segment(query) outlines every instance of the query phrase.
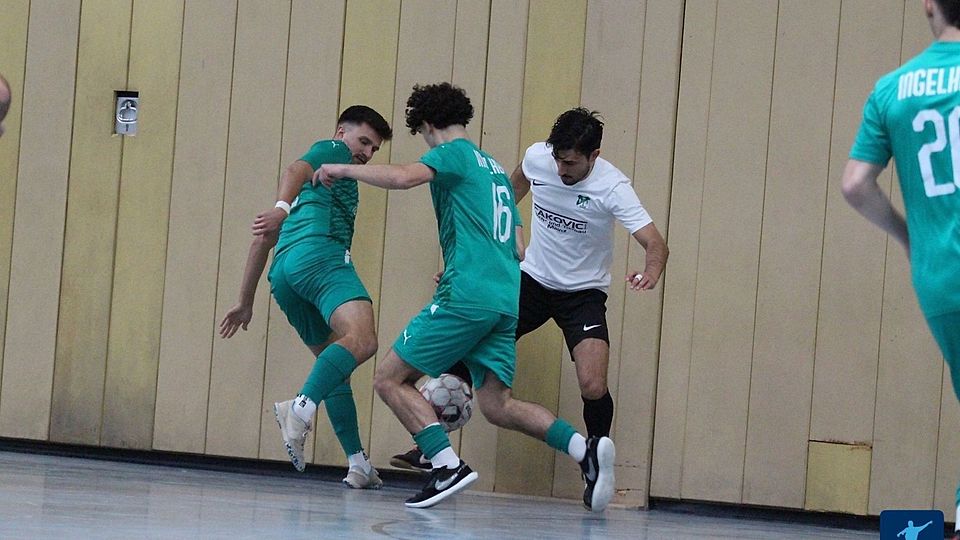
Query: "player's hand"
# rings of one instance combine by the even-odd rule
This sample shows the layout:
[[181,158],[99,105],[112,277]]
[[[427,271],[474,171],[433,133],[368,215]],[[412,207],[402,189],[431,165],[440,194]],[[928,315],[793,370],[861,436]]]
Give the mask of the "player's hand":
[[245,332],[252,317],[252,306],[246,306],[242,304],[237,304],[230,309],[226,314],[220,324],[219,333],[222,338],[231,338],[241,327]]
[[342,177],[342,175],[338,174],[337,165],[333,164],[324,164],[315,171],[312,180],[312,185],[316,187],[318,183],[322,184],[327,188],[331,187],[335,180]]
[[649,276],[639,272],[632,272],[626,276],[626,281],[629,285],[630,289],[640,291],[653,289],[656,285],[658,279],[649,277]]
[[442,270],[438,272],[433,276],[433,278],[435,284],[439,284],[439,282],[444,272]]
[[288,214],[281,208],[276,207],[260,213],[256,216],[251,228],[253,234],[258,236],[265,235],[270,235],[279,231],[280,227]]

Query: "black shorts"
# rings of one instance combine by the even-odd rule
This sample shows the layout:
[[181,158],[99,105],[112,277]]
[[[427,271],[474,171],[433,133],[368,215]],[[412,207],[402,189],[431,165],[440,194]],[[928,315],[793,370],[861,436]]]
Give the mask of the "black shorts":
[[590,338],[599,339],[609,344],[608,330],[605,317],[607,294],[597,288],[571,292],[557,291],[546,288],[525,272],[521,272],[521,281],[519,307],[519,318],[516,333],[517,339],[543,325],[548,319],[553,318],[562,331],[571,357],[575,346],[585,339]]

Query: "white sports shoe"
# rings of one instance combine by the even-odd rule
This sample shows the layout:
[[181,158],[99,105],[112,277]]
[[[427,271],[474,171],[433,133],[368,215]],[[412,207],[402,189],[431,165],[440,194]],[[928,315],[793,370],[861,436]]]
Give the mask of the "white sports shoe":
[[371,489],[376,490],[382,488],[383,484],[376,469],[372,467],[369,474],[364,472],[360,467],[350,466],[346,477],[341,481],[346,485],[354,489]]
[[310,423],[304,421],[293,412],[294,399],[273,404],[277,421],[280,428],[283,441],[290,459],[296,470],[301,472],[305,469],[304,448],[307,433],[312,429]]

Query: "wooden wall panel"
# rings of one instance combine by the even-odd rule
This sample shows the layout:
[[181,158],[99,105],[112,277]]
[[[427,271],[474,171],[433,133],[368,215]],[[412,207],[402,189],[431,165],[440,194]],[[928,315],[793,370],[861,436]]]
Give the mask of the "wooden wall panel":
[[[217,298],[217,314],[221,317],[237,300],[243,268],[251,241],[249,229],[255,215],[275,196],[274,179],[279,168],[280,146],[290,10],[289,4],[271,5],[248,0],[238,5],[233,85],[231,100]],[[272,407],[272,403],[262,403],[266,337],[266,317],[252,320],[245,343],[235,340],[215,340],[210,375],[210,405],[207,411],[206,453],[232,456],[257,457],[259,450],[262,407]],[[266,313],[269,305],[268,295],[260,294],[255,301],[255,312]],[[260,287],[266,288],[266,276],[261,276]]]
[[[471,100],[474,110],[474,117],[467,129],[471,139],[477,144],[481,144],[481,128],[485,110],[484,95],[487,74],[488,52],[491,9],[490,0],[458,0],[456,11],[456,25],[453,50],[453,66],[451,83],[464,89]],[[499,162],[501,158],[494,156]]]
[[23,87],[22,117],[27,118],[57,118],[58,122],[26,122],[21,129],[13,234],[2,379],[0,383],[0,436],[46,440],[49,433],[51,401],[37,398],[52,393],[69,166],[80,13],[80,3],[34,0],[31,6],[26,54],[27,69]]
[[699,259],[699,233],[704,185],[708,119],[710,111],[710,85],[703,82],[705,75],[713,71],[713,47],[717,14],[717,0],[687,0],[684,11],[682,53],[680,64],[673,175],[667,238],[671,252],[663,283],[663,307],[650,490],[651,496],[680,498],[687,416],[691,357]]
[[[352,0],[347,4],[344,31],[343,65],[340,88],[340,108],[355,104],[364,104],[375,109],[388,120],[394,117],[393,109],[396,91],[398,44],[401,2],[397,0]],[[375,315],[379,317],[387,198],[387,191],[361,184],[359,206],[351,253],[359,276],[373,299]],[[358,411],[361,439],[369,447],[373,404],[375,399],[372,383],[376,360],[372,359],[355,371],[351,380]],[[392,153],[392,143],[385,143],[371,163],[387,163]],[[377,357],[382,357],[396,336],[379,335],[380,351]],[[391,124],[398,138],[403,136],[403,127]]]
[[139,91],[141,100],[140,124],[137,135],[124,140],[120,185],[114,277],[104,394],[104,407],[101,440],[102,445],[148,449],[152,446],[159,354],[172,170],[177,113],[183,2],[134,3],[131,33],[129,78],[128,87]]
[[[720,4],[717,16],[713,71],[711,75],[711,105],[707,137],[696,300],[694,310],[692,356],[681,490],[682,497],[740,502],[744,458],[758,264],[772,76],[773,52],[775,46],[777,5],[764,1]],[[722,422],[724,430],[715,429]]]
[[[302,157],[315,141],[333,137],[340,108],[338,103],[345,8],[345,0],[314,2],[296,0],[291,5],[290,37],[287,60],[280,170]],[[270,305],[261,422],[260,459],[288,460],[284,447],[280,442],[272,403],[288,399],[300,390],[315,360],[275,302],[271,300]],[[326,418],[325,408],[321,402],[314,430],[308,437],[308,445],[316,435],[317,447],[304,449],[306,457],[316,454],[315,461],[339,464],[343,462],[343,454]],[[273,198],[260,202],[263,209],[270,208]],[[269,288],[265,282],[260,295],[269,296]],[[266,311],[255,316],[268,316]]]
[[[522,92],[525,57],[515,52],[526,49],[526,32],[529,6],[527,0],[496,0],[490,3],[489,35],[486,59],[486,79],[495,84],[486,84],[482,93],[482,102],[497,105],[483,108],[482,115],[475,115],[472,132],[483,149],[496,158],[507,171],[512,171],[518,162],[520,123],[522,103]],[[495,484],[500,429],[487,422],[480,414],[474,414],[474,419],[461,431],[461,455],[476,470],[486,472],[474,483],[475,489],[493,491]],[[462,68],[455,52],[454,63],[454,80],[456,83]]]
[[115,107],[113,91],[126,88],[129,47],[130,16],[132,5],[130,0],[85,1],[81,9],[81,15],[67,211],[63,252],[62,275],[51,418],[50,439],[59,442],[94,444],[99,442],[111,299],[122,138],[113,134]]
[[[878,2],[856,0],[842,2],[830,153],[829,180],[826,202],[810,436],[813,441],[870,442],[873,432],[885,241],[883,235],[847,205],[840,192],[840,183],[851,145],[859,126],[863,104],[878,77],[897,64],[904,3],[898,0]],[[884,173],[880,180],[882,186],[890,188],[890,173]]]
[[866,512],[868,496],[868,485],[870,481],[871,451],[870,446],[811,441],[809,445],[806,490],[804,508],[808,510],[862,514]]
[[[585,39],[581,88],[581,105],[600,112],[605,124],[601,155],[631,178],[635,161],[641,73],[644,44],[646,2],[608,0],[588,4],[585,31]],[[624,303],[637,300],[632,293],[625,295],[624,279],[628,242],[635,242],[621,225],[616,224],[614,230],[614,255],[610,270],[612,276],[608,294],[606,319],[610,338],[610,351],[607,381],[615,403],[619,400],[618,383],[621,364],[620,343]],[[569,420],[585,434],[586,430],[582,417],[583,406],[575,367],[567,351],[561,364],[561,381],[558,414]],[[568,498],[582,496],[583,486],[579,468],[567,459],[559,459],[555,462],[553,495]],[[615,441],[620,438],[615,425],[610,430]],[[622,455],[618,455],[618,461],[622,463]]]
[[4,28],[0,50],[0,65],[5,66],[3,75],[11,87],[12,101],[4,125],[5,134],[0,149],[0,374],[2,371],[3,363],[9,280],[17,182],[17,174],[20,150],[20,135],[29,14],[29,0],[17,0],[6,3],[4,9],[0,11],[0,27]]
[[814,350],[816,341],[817,295],[810,293],[818,288],[828,167],[828,156],[840,7],[839,0],[800,3],[783,2],[779,7],[778,27],[763,208],[756,315],[743,490],[743,503],[800,508],[804,502]]
[[[408,191],[389,191],[387,196],[379,314],[380,358],[387,354],[397,336],[401,334],[409,321],[430,301],[435,289],[432,277],[436,271],[440,252],[437,236],[437,225],[428,186],[424,185]],[[390,161],[394,163],[414,162],[429,149],[420,135],[411,135],[405,127],[406,102],[414,84],[430,84],[451,80],[457,4],[443,0],[406,0],[401,6],[396,80],[392,123],[397,133],[390,149]],[[393,454],[405,451],[411,443],[410,435],[380,398],[373,401],[370,450],[374,461],[385,465]],[[431,27],[431,47],[423,47],[421,28]],[[451,436],[456,449],[458,432]]]
[[[639,120],[633,178],[634,187],[658,228],[669,239],[668,228],[674,141],[677,113],[677,95],[683,21],[683,4],[667,0],[648,0],[646,4],[640,84]],[[628,291],[623,311],[623,327],[620,338],[620,363],[614,431],[618,441],[625,441],[617,447],[618,463],[617,467],[618,501],[626,504],[646,506],[649,492],[663,293],[665,281],[663,277],[656,290],[635,295]],[[626,270],[642,270],[645,260],[644,249],[630,239]]]
[[[868,513],[877,514],[887,508],[927,508],[933,506],[936,482],[938,443],[941,421],[942,395],[935,389],[942,388],[944,370],[939,350],[920,311],[909,275],[910,267],[907,255],[899,243],[887,237],[876,403]],[[908,61],[928,46],[933,38],[921,5],[906,1],[903,16],[903,33],[899,64]],[[899,210],[903,211],[899,180],[895,173],[889,194]],[[953,511],[946,513],[947,521],[953,515]]]
[[237,6],[233,0],[219,0],[206,2],[186,2],[184,8],[175,148],[170,200],[167,253],[165,271],[153,445],[154,449],[204,453],[212,347],[219,314],[215,309],[221,221],[223,202]]
[[[531,143],[545,139],[558,114],[579,104],[587,3],[579,0],[556,2],[532,0],[529,11],[520,134],[520,158]],[[560,332],[551,321],[540,330],[524,337],[519,341],[517,369],[514,384],[514,396],[538,403],[554,411],[558,409],[560,375],[563,345]],[[552,493],[555,452],[541,442],[517,433],[502,431],[498,443],[498,454],[524,457],[498,462],[496,482],[497,491],[544,495]],[[529,202],[522,204],[524,223],[530,223]]]

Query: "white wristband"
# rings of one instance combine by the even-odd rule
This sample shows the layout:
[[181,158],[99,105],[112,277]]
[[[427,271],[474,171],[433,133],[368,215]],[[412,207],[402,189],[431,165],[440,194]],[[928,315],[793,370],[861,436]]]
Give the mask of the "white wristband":
[[287,215],[289,215],[291,211],[291,205],[288,203],[282,200],[278,200],[275,205],[276,208],[280,208],[285,211]]

